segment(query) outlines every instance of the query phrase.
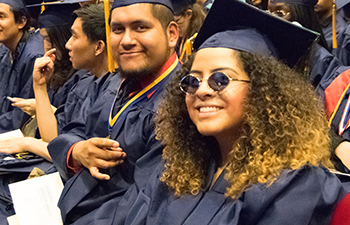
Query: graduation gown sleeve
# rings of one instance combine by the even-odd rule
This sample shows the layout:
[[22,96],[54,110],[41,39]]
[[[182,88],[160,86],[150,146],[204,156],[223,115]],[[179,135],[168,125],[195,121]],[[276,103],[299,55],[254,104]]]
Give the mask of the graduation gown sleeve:
[[7,96],[25,98],[25,99],[34,97],[32,74],[33,69],[36,58],[43,56],[44,52],[43,40],[39,32],[29,32],[24,41],[20,42],[18,48],[18,56],[12,64],[9,50],[2,46],[4,52],[1,54],[5,54],[1,57],[0,68],[0,133],[10,131],[15,129],[19,129],[22,124],[30,117],[17,107],[11,106],[11,102],[6,99]]

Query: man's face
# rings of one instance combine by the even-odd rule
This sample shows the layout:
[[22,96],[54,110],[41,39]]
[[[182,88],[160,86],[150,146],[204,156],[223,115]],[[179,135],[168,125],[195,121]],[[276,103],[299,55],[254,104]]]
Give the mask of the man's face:
[[74,22],[71,28],[72,34],[71,38],[67,42],[65,47],[69,50],[70,61],[71,61],[74,68],[78,70],[81,69],[85,69],[90,70],[92,69],[90,68],[94,66],[95,58],[95,44],[89,41],[87,36],[84,33],[82,29],[82,22],[80,18],[77,18]]
[[14,14],[10,11],[10,6],[6,4],[2,3],[0,3],[0,42],[2,43],[6,46],[12,45],[12,42],[17,41],[18,41],[18,37],[22,35],[20,29],[23,28],[24,24],[19,24],[15,22]]
[[139,75],[144,74],[149,76],[152,73],[157,73],[170,56],[170,50],[167,36],[159,20],[152,16],[150,4],[134,4],[129,6],[113,9],[111,17],[111,45],[113,57],[124,74]]

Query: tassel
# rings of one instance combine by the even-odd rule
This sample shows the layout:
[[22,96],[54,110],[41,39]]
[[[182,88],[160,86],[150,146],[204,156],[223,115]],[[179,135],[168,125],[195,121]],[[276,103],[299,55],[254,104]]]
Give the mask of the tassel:
[[192,37],[187,40],[186,41],[183,46],[182,49],[183,50],[179,52],[181,52],[180,61],[184,62],[183,59],[184,57],[186,62],[188,58],[192,53],[193,45],[193,43],[198,33],[195,33]]
[[335,1],[333,0],[332,9],[332,26],[333,42],[333,49],[336,49],[337,47],[336,27],[335,16],[336,12],[336,8]]
[[41,4],[41,13],[43,13],[45,9],[44,0]]
[[104,0],[104,4],[105,22],[106,35],[107,47],[108,65],[108,69],[111,73],[115,71],[115,65],[114,61],[112,57],[112,54],[110,42],[110,27],[108,22],[109,18],[110,11],[109,10],[109,0]]

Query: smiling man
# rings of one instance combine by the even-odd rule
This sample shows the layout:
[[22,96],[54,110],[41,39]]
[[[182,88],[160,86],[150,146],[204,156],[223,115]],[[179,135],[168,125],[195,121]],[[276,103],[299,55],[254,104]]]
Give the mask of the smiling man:
[[0,75],[0,133],[17,129],[29,118],[19,108],[13,107],[7,97],[13,97],[30,98],[34,96],[32,85],[32,73],[35,59],[42,56],[44,52],[43,40],[39,32],[29,31],[29,17],[25,7],[25,3],[20,0],[0,0],[0,44]]
[[[112,215],[120,198],[133,183],[144,184],[153,170],[156,163],[161,159],[162,145],[155,137],[153,118],[162,97],[162,92],[166,83],[179,68],[179,63],[174,48],[178,39],[178,27],[174,20],[171,2],[167,0],[125,0],[114,2],[111,13],[111,34],[110,38],[113,58],[118,63],[120,73],[116,74],[124,79],[118,88],[116,94],[109,93],[110,98],[104,102],[97,100],[86,120],[83,133],[60,135],[49,144],[48,148],[51,156],[62,177],[68,179],[59,202],[64,224],[72,224],[107,223]],[[112,87],[118,84],[111,82]]]

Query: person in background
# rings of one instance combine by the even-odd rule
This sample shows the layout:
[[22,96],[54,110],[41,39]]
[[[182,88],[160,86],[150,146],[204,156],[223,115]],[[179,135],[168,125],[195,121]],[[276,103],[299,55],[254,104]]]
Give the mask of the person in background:
[[173,0],[174,16],[175,20],[179,27],[179,39],[178,43],[176,47],[176,51],[178,55],[180,61],[185,62],[190,54],[191,56],[193,46],[192,46],[196,36],[205,18],[205,14],[200,5],[194,0]]
[[345,21],[341,15],[335,12],[335,29],[332,24],[333,8],[334,1],[332,0],[319,0],[316,5],[315,4],[314,10],[319,20],[320,25],[322,26],[322,30],[328,46],[328,49],[333,49],[333,29],[336,31],[336,37],[338,43],[339,41],[339,36],[343,33],[347,26],[347,25]]
[[[286,49],[274,49],[275,42],[271,41],[266,29],[280,29],[277,19],[268,22],[269,15],[236,0],[216,0],[196,39],[195,46],[198,50],[194,55],[194,60],[187,62],[168,87],[165,97],[156,117],[156,136],[164,143],[163,160],[154,172],[145,187],[137,187],[137,183],[126,193],[115,210],[114,224],[175,224],[240,224],[253,225],[308,224],[329,224],[336,205],[347,193],[338,178],[326,168],[330,166],[328,146],[329,142],[327,123],[321,103],[317,98],[311,85],[302,79],[297,73],[281,63],[275,53]],[[242,25],[236,13],[253,20],[259,19],[264,22],[262,27],[260,21]],[[288,32],[277,34],[279,40],[287,40]],[[292,45],[297,49],[301,43],[284,42],[284,45]],[[223,16],[231,13],[231,17]]]
[[[95,98],[95,92],[103,88],[104,83],[109,77],[110,73],[108,72],[104,15],[104,11],[103,4],[99,4],[93,5],[79,9],[74,5],[59,4],[48,7],[39,18],[39,22],[41,27],[41,32],[44,37],[47,49],[48,50],[43,58],[39,58],[35,63],[33,74],[35,95],[35,100],[21,100],[15,104],[28,112],[35,112],[42,141],[35,138],[29,137],[0,141],[0,152],[15,153],[25,151],[29,151],[45,158],[51,162],[51,158],[46,147],[49,142],[63,132],[65,125],[77,120],[84,120],[84,116]],[[52,95],[52,82],[62,82],[67,79],[65,84]],[[66,36],[58,39],[59,35],[63,35],[66,28]],[[77,18],[74,22],[73,15],[73,11]],[[69,73],[74,76],[67,80]],[[35,106],[27,107],[28,102]],[[58,30],[61,33],[53,36]],[[63,17],[64,13],[67,13],[67,18]],[[65,128],[65,132],[69,132],[69,128]],[[63,25],[59,30],[59,24]],[[52,108],[51,102],[54,103]]]
[[[167,0],[127,0],[123,1],[114,1],[110,16],[112,54],[119,67],[119,71],[116,76],[123,79],[122,84],[111,82],[109,87],[114,87],[116,92],[103,92],[91,108],[81,128],[75,129],[76,133],[61,134],[49,143],[48,149],[55,165],[63,179],[67,180],[58,205],[61,210],[62,219],[65,224],[107,223],[113,214],[109,214],[129,186],[136,181],[145,183],[154,168],[155,162],[160,161],[161,151],[161,143],[155,139],[153,117],[158,107],[166,82],[175,74],[179,67],[179,62],[174,49],[178,39],[178,27],[174,20],[171,2]],[[141,168],[142,173],[134,174],[135,168]],[[103,101],[99,100],[104,96],[110,96]]]
[[297,22],[302,26],[320,34],[318,40],[310,49],[308,55],[301,59],[298,68],[299,72],[316,88],[320,83],[322,77],[331,75],[339,66],[343,65],[340,60],[331,53],[323,33],[322,29],[314,11],[317,0],[270,0],[268,6],[269,12],[275,15],[291,22]]
[[34,63],[36,58],[43,56],[44,52],[44,47],[43,40],[39,32],[33,30],[29,30],[30,27],[28,13],[27,15],[25,4],[22,0],[15,1],[11,0],[0,0],[0,11],[1,17],[0,24],[1,28],[0,37],[0,43],[3,43],[0,47],[0,133],[2,133],[20,128],[29,118],[29,116],[16,107],[12,106],[11,97],[18,97],[27,99],[34,98],[32,78],[32,74]]

